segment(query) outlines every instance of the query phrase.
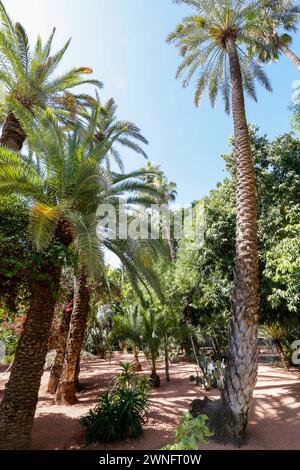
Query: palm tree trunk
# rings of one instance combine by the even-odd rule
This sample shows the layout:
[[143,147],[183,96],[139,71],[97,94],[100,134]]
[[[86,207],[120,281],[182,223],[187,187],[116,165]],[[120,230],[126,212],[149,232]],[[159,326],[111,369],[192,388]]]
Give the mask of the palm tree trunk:
[[176,262],[176,257],[177,259],[176,252],[174,244],[174,240],[172,235],[171,233],[167,240],[169,248],[171,258],[172,262]]
[[156,371],[156,357],[153,357],[155,356],[151,354],[151,363],[152,367],[151,368],[150,383],[153,388],[158,388],[160,385],[160,378]]
[[225,373],[224,388],[220,402],[213,402],[206,400],[200,404],[198,399],[191,407],[192,414],[207,414],[216,437],[220,437],[223,441],[230,440],[240,445],[244,441],[250,405],[257,376],[259,303],[258,298],[259,281],[258,276],[258,252],[256,214],[256,193],[255,178],[251,152],[251,146],[246,116],[242,77],[239,59],[234,38],[229,37],[226,42],[226,46],[229,57],[230,65],[232,92],[232,104],[234,124],[234,138],[236,154],[236,249],[234,287],[232,297],[232,311],[229,356]]
[[289,47],[285,45],[280,42],[278,45],[278,47],[283,54],[287,57],[296,68],[300,71],[300,61],[299,57],[292,52]]
[[243,440],[248,419],[248,414],[257,376],[259,303],[258,294],[259,285],[258,270],[258,254],[256,208],[256,187],[249,132],[246,116],[242,77],[235,41],[230,37],[227,41],[227,48],[230,64],[232,91],[232,104],[234,124],[234,134],[236,153],[236,247],[234,285],[232,299],[232,314],[229,356],[225,376],[225,384],[223,394],[223,401],[230,410],[231,414],[231,430],[234,436],[239,442]]
[[23,130],[19,122],[16,118],[12,112],[9,112],[7,116],[3,125],[1,138],[0,139],[0,145],[5,146],[10,149],[17,152],[21,150],[24,142],[26,138],[26,135]]
[[60,382],[57,389],[55,397],[55,404],[64,404],[71,405],[77,403],[76,392],[76,367],[79,361],[85,333],[89,309],[90,294],[87,284],[87,277],[84,269],[81,269],[78,280],[77,291],[75,302],[75,306],[72,314],[70,328],[68,337],[64,364]]
[[56,392],[60,379],[63,367],[66,348],[68,335],[70,326],[71,315],[73,308],[73,300],[74,294],[73,289],[70,296],[68,300],[67,304],[63,310],[63,313],[60,328],[58,342],[56,349],[56,354],[53,366],[51,368],[48,384],[47,392],[53,394]]
[[[59,288],[60,268],[53,268],[47,271],[48,280],[40,280],[35,283],[30,302],[30,306],[24,326],[24,330],[19,340],[15,358],[9,380],[5,387],[4,396],[0,406],[0,449],[15,450],[30,449],[31,431],[38,398],[38,394],[46,356],[49,335],[54,314],[55,302],[55,295]],[[51,275],[51,283],[49,277]]]

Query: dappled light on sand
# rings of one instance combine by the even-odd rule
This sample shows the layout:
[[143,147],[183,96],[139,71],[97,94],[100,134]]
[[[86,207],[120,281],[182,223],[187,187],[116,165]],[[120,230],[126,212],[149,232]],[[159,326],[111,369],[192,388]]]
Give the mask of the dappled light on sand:
[[[260,364],[258,381],[255,391],[253,405],[250,415],[248,431],[248,443],[241,449],[295,449],[299,445],[300,433],[300,408],[299,399],[300,393],[299,372],[287,372],[278,367]],[[81,447],[83,433],[79,425],[79,418],[95,405],[99,394],[105,391],[119,368],[119,360],[132,359],[130,355],[123,355],[116,353],[110,365],[107,360],[97,359],[84,360],[82,365],[81,380],[84,389],[78,394],[78,403],[72,407],[52,405],[52,396],[46,393],[46,389],[49,372],[45,372],[42,381],[39,398],[39,402],[33,428],[33,449],[77,449]],[[164,378],[164,365],[160,361],[158,371],[161,376],[161,389],[153,389],[150,398],[151,410],[142,434],[138,439],[125,441],[107,445],[93,445],[93,449],[157,449],[172,441],[174,430],[182,413],[187,411],[189,404],[193,399],[204,395],[203,391],[189,382],[188,377],[196,371],[194,364],[184,361],[170,365],[171,382],[167,383]],[[212,449],[237,449],[231,445],[224,446],[211,442],[203,448]],[[142,363],[144,371],[140,374],[150,373],[147,362],[143,358]],[[1,392],[9,374],[2,376],[0,382]],[[209,393],[217,398],[217,391]],[[3,366],[1,371],[6,370]]]

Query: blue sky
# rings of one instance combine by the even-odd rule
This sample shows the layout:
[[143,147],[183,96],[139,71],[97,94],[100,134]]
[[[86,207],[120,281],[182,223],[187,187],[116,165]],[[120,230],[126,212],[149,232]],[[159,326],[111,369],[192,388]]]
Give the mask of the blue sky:
[[[227,142],[232,130],[232,120],[224,114],[222,101],[212,111],[206,98],[201,107],[196,109],[193,103],[193,87],[183,89],[180,82],[173,79],[180,59],[175,48],[165,43],[166,36],[191,9],[173,4],[171,0],[4,0],[5,6],[14,20],[22,22],[29,34],[31,40],[35,40],[39,32],[46,39],[54,25],[57,29],[55,45],[59,46],[71,36],[72,42],[64,61],[64,69],[84,65],[94,68],[94,75],[105,83],[101,94],[105,99],[112,96],[117,100],[119,118],[131,120],[140,126],[150,143],[148,150],[150,160],[160,165],[168,177],[178,184],[178,203],[186,204],[205,195],[224,178],[224,166],[219,154],[227,150]],[[293,81],[298,79],[299,73],[283,56],[278,64],[269,65],[265,68],[275,90],[271,95],[259,89],[257,104],[247,100],[248,121],[256,123],[263,132],[271,137],[290,130],[290,113],[287,109],[291,99]],[[143,165],[143,159],[125,150],[123,154],[127,170]],[[295,38],[293,50],[300,54],[300,35]]]

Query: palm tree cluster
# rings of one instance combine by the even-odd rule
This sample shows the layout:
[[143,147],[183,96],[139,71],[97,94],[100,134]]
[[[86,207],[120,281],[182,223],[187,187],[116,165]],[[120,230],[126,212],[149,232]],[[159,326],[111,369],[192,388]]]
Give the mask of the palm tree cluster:
[[[83,347],[91,303],[92,285],[107,285],[105,253],[109,251],[118,257],[141,304],[114,315],[112,338],[126,341],[133,351],[135,369],[140,371],[139,352],[143,351],[151,366],[151,385],[159,386],[160,379],[157,373],[157,360],[162,351],[164,356],[166,377],[169,381],[169,348],[174,339],[182,338],[183,328],[190,337],[190,325],[184,326],[165,304],[157,269],[157,257],[166,257],[171,267],[175,264],[177,255],[172,233],[165,234],[165,241],[152,239],[140,240],[99,237],[97,210],[100,204],[112,206],[118,212],[121,201],[128,200],[123,206],[130,221],[139,218],[139,206],[159,203],[168,206],[176,197],[176,185],[166,179],[160,168],[149,163],[130,173],[126,173],[122,151],[128,149],[147,159],[145,147],[148,143],[137,124],[117,118],[117,106],[114,100],[103,101],[100,95],[101,81],[89,77],[93,69],[84,66],[56,75],[70,44],[70,39],[58,52],[53,52],[52,45],[55,29],[44,44],[40,36],[32,49],[23,25],[13,22],[0,0],[0,83],[4,98],[0,105],[2,125],[0,141],[0,197],[13,195],[26,204],[30,245],[33,255],[33,280],[28,301],[28,311],[0,408],[0,449],[30,449],[31,433],[48,346],[51,327],[61,286],[67,274],[70,283],[66,305],[62,313],[61,333],[48,386],[56,405],[76,403],[81,352]],[[187,87],[196,74],[195,103],[198,107],[206,90],[214,107],[219,93],[223,99],[226,113],[232,112],[234,131],[236,198],[236,238],[234,286],[232,296],[230,345],[221,400],[191,403],[192,414],[206,414],[216,437],[241,444],[244,439],[252,397],[257,375],[259,307],[259,283],[256,184],[244,94],[257,101],[256,83],[271,93],[271,85],[264,71],[264,63],[278,60],[282,53],[300,70],[300,59],[291,51],[292,33],[296,31],[300,10],[294,0],[173,0],[192,8],[192,14],[184,19],[168,36],[167,41],[178,47],[182,60],[176,75]],[[96,87],[95,95],[73,91],[82,85]],[[153,304],[152,295],[161,302],[159,307]]]
[[[126,175],[118,147],[126,147],[146,157],[141,145],[148,143],[134,123],[116,120],[116,107],[114,99],[103,105],[97,92],[96,99],[86,94],[73,94],[72,89],[83,84],[103,86],[98,80],[83,78],[93,71],[87,67],[75,68],[57,78],[54,73],[68,48],[69,40],[59,52],[52,53],[53,32],[45,45],[39,38],[32,52],[24,28],[18,23],[13,23],[0,1],[1,30],[0,35],[0,52],[1,60],[0,79],[5,91],[5,100],[2,106],[3,121],[0,152],[0,195],[15,194],[27,201],[29,217],[29,233],[39,260],[35,282],[30,296],[28,312],[0,409],[0,447],[6,449],[25,449],[30,447],[31,430],[46,353],[49,335],[62,273],[69,253],[73,252],[75,279],[74,307],[68,324],[64,318],[66,332],[63,345],[57,352],[57,360],[49,386],[55,397],[55,404],[76,403],[76,375],[85,333],[90,303],[90,279],[99,280],[105,271],[104,250],[110,250],[119,257],[137,291],[141,292],[141,286],[148,290],[152,288],[160,295],[159,284],[153,269],[153,263],[157,255],[165,251],[162,242],[147,240],[100,240],[97,233],[97,209],[100,204],[110,204],[116,208],[124,194],[131,201],[130,209],[147,199],[149,205],[160,197],[154,185],[146,181],[146,175],[151,174],[151,170],[143,169]],[[118,163],[119,171],[111,171],[111,158]]]

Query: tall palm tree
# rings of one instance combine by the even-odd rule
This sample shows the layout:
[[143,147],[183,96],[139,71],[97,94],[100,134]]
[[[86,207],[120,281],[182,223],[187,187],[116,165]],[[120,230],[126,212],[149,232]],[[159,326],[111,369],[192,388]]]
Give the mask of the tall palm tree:
[[73,95],[69,90],[83,84],[92,84],[101,88],[102,84],[97,80],[85,79],[84,75],[93,73],[89,67],[81,67],[75,68],[59,76],[54,77],[54,72],[61,63],[70,43],[70,39],[57,53],[52,53],[51,49],[55,28],[47,41],[44,45],[39,37],[32,52],[30,46],[26,32],[20,23],[14,23],[8,15],[2,1],[0,1],[0,19],[1,23],[0,34],[0,83],[4,87],[5,101],[2,105],[1,114],[5,116],[0,143],[14,151],[20,151],[26,138],[26,134],[19,121],[14,114],[9,100],[14,99],[31,111],[36,107],[46,108],[50,106],[64,123],[68,123],[73,120],[77,108],[89,102],[89,96],[82,94]]
[[47,348],[47,344],[54,312],[56,294],[59,287],[61,266],[64,261],[65,251],[60,249],[61,245],[67,248],[72,244],[77,247],[81,264],[91,275],[97,272],[102,262],[101,247],[95,228],[97,222],[93,213],[100,187],[103,191],[110,186],[110,174],[101,166],[111,142],[105,141],[97,146],[89,147],[87,143],[82,141],[80,125],[65,138],[56,120],[51,112],[47,111],[41,116],[39,125],[35,125],[33,116],[28,111],[27,120],[23,119],[24,109],[21,105],[15,105],[14,114],[20,119],[27,135],[30,147],[34,155],[21,155],[0,146],[0,194],[9,192],[26,196],[29,202],[31,223],[30,230],[32,238],[41,259],[40,264],[35,268],[38,272],[37,280],[30,301],[30,306],[23,332],[20,338],[12,371],[0,407],[0,449],[25,449],[30,447],[30,435]]
[[[183,73],[187,71],[183,84],[187,86],[195,72],[199,71],[195,95],[195,104],[199,106],[203,92],[207,87],[211,104],[214,105],[219,90],[224,97],[226,111],[230,112],[230,96],[231,96],[234,127],[234,138],[236,153],[236,249],[234,287],[232,297],[232,317],[229,359],[226,370],[225,387],[220,401],[203,405],[204,413],[208,414],[215,433],[224,439],[229,438],[241,443],[244,438],[252,396],[256,381],[257,371],[257,340],[259,311],[258,290],[259,286],[258,273],[258,254],[256,212],[256,190],[249,134],[246,116],[244,91],[256,100],[255,79],[269,91],[271,87],[261,67],[245,49],[253,41],[252,26],[258,16],[262,15],[261,2],[253,1],[229,0],[217,2],[213,0],[178,0],[177,3],[184,3],[193,7],[196,14],[183,20],[169,36],[168,41],[177,44],[184,59],[177,72],[177,77],[181,77]],[[256,48],[260,42],[255,38]]]
[[278,60],[281,53],[285,55],[298,70],[300,70],[300,58],[289,48],[293,40],[290,32],[295,33],[297,30],[297,26],[300,16],[300,9],[295,0],[262,0],[261,15],[257,15],[256,20],[251,27],[253,31],[253,40],[256,36],[259,40],[257,48],[254,39],[250,45],[250,53],[257,52],[259,59],[264,62],[272,60]]

